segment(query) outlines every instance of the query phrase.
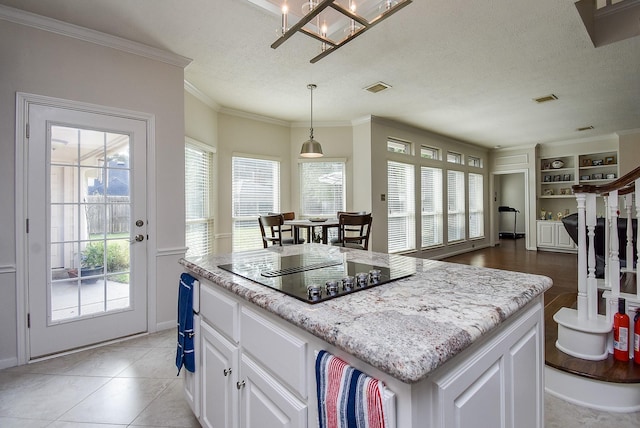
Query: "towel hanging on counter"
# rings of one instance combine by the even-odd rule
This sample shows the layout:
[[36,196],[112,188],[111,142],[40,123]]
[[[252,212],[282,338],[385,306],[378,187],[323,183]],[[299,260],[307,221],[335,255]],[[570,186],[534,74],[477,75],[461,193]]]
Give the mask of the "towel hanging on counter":
[[198,280],[187,273],[182,273],[180,278],[178,302],[178,335],[176,359],[176,365],[178,369],[178,376],[183,365],[189,372],[194,372],[195,368],[193,315],[193,296],[194,282]]
[[383,406],[384,384],[377,379],[373,378],[354,368],[339,358],[332,355],[325,351],[320,351],[316,359],[316,372],[319,426],[321,428],[385,428],[385,420]]

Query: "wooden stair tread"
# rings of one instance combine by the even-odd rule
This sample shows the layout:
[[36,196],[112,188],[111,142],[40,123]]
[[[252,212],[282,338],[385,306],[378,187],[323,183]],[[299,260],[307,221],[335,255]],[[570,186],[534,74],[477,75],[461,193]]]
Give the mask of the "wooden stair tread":
[[555,345],[557,338],[557,323],[553,320],[553,316],[561,307],[575,307],[577,296],[577,292],[562,293],[545,305],[545,363],[551,367],[563,371],[595,380],[617,383],[640,383],[640,365],[632,361],[626,362],[616,361],[611,354],[607,359],[600,361],[590,361],[570,356],[557,349]]

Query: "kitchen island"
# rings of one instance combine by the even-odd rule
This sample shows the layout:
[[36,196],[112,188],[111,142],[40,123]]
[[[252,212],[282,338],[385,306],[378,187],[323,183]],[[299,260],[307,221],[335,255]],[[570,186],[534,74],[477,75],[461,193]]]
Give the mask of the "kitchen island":
[[[364,372],[383,381],[390,392],[385,410],[391,427],[458,427],[493,426],[543,427],[543,316],[542,293],[553,284],[547,277],[314,244],[305,244],[248,252],[180,260],[186,270],[200,280],[196,338],[197,371],[186,380],[188,400],[203,426],[239,427],[317,427],[317,417],[314,363],[317,351],[325,349]],[[387,266],[401,259],[415,268],[414,275],[315,304],[304,302],[218,267],[248,260],[270,260],[297,255],[314,258],[318,254],[363,264]]]

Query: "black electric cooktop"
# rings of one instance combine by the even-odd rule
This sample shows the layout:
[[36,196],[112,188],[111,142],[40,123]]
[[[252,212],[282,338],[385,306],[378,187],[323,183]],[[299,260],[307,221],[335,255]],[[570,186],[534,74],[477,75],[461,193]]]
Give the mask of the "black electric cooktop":
[[401,256],[389,255],[389,267],[359,262],[347,261],[344,254],[340,253],[329,255],[319,252],[288,256],[282,256],[276,253],[262,252],[258,254],[247,254],[237,258],[239,260],[218,267],[308,303],[313,304],[367,289],[415,274],[415,259]]

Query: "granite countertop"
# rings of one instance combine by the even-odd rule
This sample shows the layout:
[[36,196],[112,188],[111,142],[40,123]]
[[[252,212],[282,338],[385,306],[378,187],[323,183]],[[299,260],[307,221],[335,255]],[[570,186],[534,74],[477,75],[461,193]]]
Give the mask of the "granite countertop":
[[[551,279],[543,276],[415,258],[416,275],[323,302],[311,305],[216,267],[233,262],[256,252],[216,255],[200,258],[181,259],[180,263],[189,271],[218,285],[406,383],[414,383],[426,377],[434,370],[496,327],[551,286]],[[277,252],[283,256],[300,254],[305,252],[346,253],[349,261],[388,266],[391,255],[316,244],[294,245],[259,251]]]

